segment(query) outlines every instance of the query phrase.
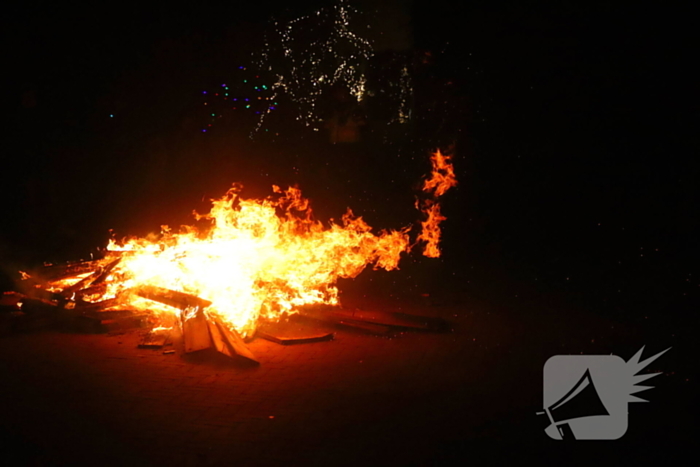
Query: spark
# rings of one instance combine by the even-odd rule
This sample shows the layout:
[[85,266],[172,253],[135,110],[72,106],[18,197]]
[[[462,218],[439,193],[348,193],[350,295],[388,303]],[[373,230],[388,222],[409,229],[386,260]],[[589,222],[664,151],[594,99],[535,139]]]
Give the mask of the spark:
[[[373,47],[369,40],[354,32],[352,26],[352,15],[358,11],[348,5],[346,0],[339,0],[333,7],[320,9],[312,14],[293,19],[286,24],[274,23],[275,27],[272,34],[276,39],[273,43],[265,35],[265,48],[259,60],[260,67],[274,72],[279,77],[272,88],[276,95],[286,93],[299,108],[299,118],[308,126],[318,129],[317,125],[322,120],[316,111],[318,100],[325,90],[338,83],[344,83],[358,102],[362,101],[366,93],[366,77],[365,72],[374,53]],[[325,28],[330,22],[330,33],[324,33]],[[301,37],[311,37],[310,41],[304,41]]]

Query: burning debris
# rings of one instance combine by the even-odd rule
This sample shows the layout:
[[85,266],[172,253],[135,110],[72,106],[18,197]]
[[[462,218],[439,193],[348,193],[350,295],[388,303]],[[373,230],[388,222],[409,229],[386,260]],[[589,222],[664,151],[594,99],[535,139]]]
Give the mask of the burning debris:
[[432,156],[433,172],[422,188],[429,198],[416,205],[427,217],[413,246],[408,240],[411,227],[375,233],[365,221],[348,210],[339,223],[331,221],[329,227],[314,219],[309,203],[297,188],[282,190],[274,185],[274,195],[262,200],[243,199],[240,195],[242,187],[236,184],[221,198],[213,201],[211,211],[205,215],[194,214],[197,220],[209,220],[212,226],[204,232],[186,225],[177,234],[164,225],[159,238],[127,238],[120,241],[110,240],[103,259],[47,267],[32,275],[21,273],[20,292],[3,295],[2,306],[11,308],[17,313],[71,321],[83,330],[97,332],[149,325],[151,329],[138,346],[145,348],[163,348],[174,328],[181,332],[186,353],[211,348],[231,357],[240,357],[258,363],[245,342],[257,337],[285,345],[333,340],[334,333],[296,338],[276,337],[264,327],[292,315],[379,335],[389,335],[396,330],[442,331],[446,324],[438,319],[386,312],[351,311],[340,307],[336,283],[339,278],[354,278],[370,265],[375,269],[397,270],[401,255],[408,252],[418,243],[425,242],[424,256],[438,257],[439,222],[445,218],[440,215],[438,198],[457,182],[449,158],[438,151]]

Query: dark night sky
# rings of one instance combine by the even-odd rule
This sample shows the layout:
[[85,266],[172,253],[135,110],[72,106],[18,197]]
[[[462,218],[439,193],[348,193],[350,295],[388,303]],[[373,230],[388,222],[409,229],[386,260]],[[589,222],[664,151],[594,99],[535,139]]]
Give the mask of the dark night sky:
[[[460,103],[443,109],[441,134],[431,134],[426,122],[416,151],[451,139],[457,141],[456,164],[462,184],[446,207],[452,221],[445,226],[446,246],[460,262],[496,257],[525,280],[545,280],[554,287],[570,287],[569,275],[580,282],[579,290],[598,290],[605,298],[622,284],[653,290],[638,300],[654,296],[659,307],[697,296],[698,281],[697,256],[692,252],[698,231],[697,138],[689,133],[697,113],[692,94],[691,14],[664,6],[629,9],[586,2],[550,7],[438,0],[429,2],[391,2],[394,13],[373,18],[388,32],[383,43],[404,44],[411,36],[396,12],[408,13],[414,48],[432,51],[434,59],[421,92]],[[7,270],[51,253],[57,257],[82,254],[104,243],[107,229],[137,229],[161,215],[180,221],[174,211],[189,213],[202,196],[215,196],[232,181],[233,167],[254,166],[257,162],[239,155],[257,147],[245,142],[225,150],[202,139],[196,128],[200,91],[225,75],[256,46],[261,25],[272,14],[287,18],[313,9],[314,3],[297,4],[292,12],[270,3],[220,7],[145,7],[129,9],[20,4],[5,10],[3,25],[10,135],[4,140],[5,166],[0,254]],[[260,163],[287,167],[289,161],[267,149],[260,152]],[[166,188],[154,188],[156,174],[166,171]],[[323,164],[323,154],[305,161],[308,165]],[[402,24],[401,30],[392,32],[393,23]]]

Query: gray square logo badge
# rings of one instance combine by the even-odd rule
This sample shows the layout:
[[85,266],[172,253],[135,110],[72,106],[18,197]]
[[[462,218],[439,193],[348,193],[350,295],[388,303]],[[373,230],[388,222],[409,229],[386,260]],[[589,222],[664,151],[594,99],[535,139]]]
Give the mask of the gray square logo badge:
[[627,432],[628,422],[628,402],[647,402],[633,395],[652,387],[636,385],[661,373],[656,373],[637,375],[638,372],[670,349],[665,350],[641,362],[639,360],[643,351],[643,347],[627,362],[615,355],[560,355],[549,358],[544,367],[544,388],[543,397],[544,411],[537,415],[546,415],[550,423],[545,432],[549,437],[559,440],[612,440],[621,438]]

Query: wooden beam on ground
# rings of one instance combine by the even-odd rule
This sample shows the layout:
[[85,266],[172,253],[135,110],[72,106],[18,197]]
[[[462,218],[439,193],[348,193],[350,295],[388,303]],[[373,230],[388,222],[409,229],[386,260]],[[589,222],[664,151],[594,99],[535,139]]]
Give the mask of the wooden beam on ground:
[[330,341],[334,339],[335,335],[334,333],[327,333],[319,335],[302,337],[278,337],[258,330],[256,332],[256,336],[269,341],[282,345],[287,345],[306,344],[310,343]]
[[385,337],[394,337],[398,331],[388,326],[363,322],[346,320],[342,320],[337,323],[339,327],[367,334]]
[[218,326],[214,321],[210,319],[207,323],[211,338],[213,347],[218,351],[223,354],[229,357],[235,358],[237,355],[231,346],[224,337]]
[[240,336],[237,331],[225,325],[222,321],[214,317],[209,318],[213,321],[221,335],[222,339],[229,347],[232,353],[245,359],[259,366],[259,362],[254,355],[248,348],[243,340]]
[[99,284],[103,283],[112,271],[119,263],[121,261],[121,257],[120,257],[113,260],[104,267],[101,272],[96,279],[92,281],[91,286],[99,285]]
[[428,317],[395,312],[376,311],[354,310],[345,309],[327,306],[305,306],[298,309],[299,314],[302,316],[333,323],[348,322],[362,322],[404,329],[430,331],[444,331],[449,328],[448,323],[444,320],[440,318]]

